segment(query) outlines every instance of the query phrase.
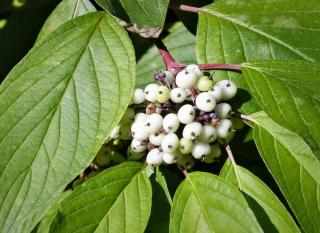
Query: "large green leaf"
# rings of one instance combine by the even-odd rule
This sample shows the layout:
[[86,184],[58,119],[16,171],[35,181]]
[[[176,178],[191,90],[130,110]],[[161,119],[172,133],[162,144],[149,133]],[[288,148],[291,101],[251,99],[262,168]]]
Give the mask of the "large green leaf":
[[263,232],[258,223],[253,213],[250,209],[245,199],[237,188],[219,177],[208,173],[200,172],[196,172],[189,174],[177,190],[174,197],[170,220],[170,232],[173,233],[179,232],[184,233],[194,233],[201,232],[212,233],[217,232],[222,233],[239,232],[255,232],[253,233]]
[[93,13],[78,18],[64,25],[38,46],[34,47],[29,53],[10,73],[0,88],[0,149],[1,153],[0,172],[0,232],[29,232],[51,206],[69,182],[84,169],[88,166],[112,129],[121,118],[126,109],[134,87],[135,67],[135,61],[133,48],[127,34],[123,29],[112,17],[102,13]]
[[320,82],[319,76],[320,70],[320,65],[301,61],[268,61],[266,62],[260,62],[244,64],[242,68],[245,80],[249,87],[252,94],[265,112],[273,119],[285,127],[301,135],[320,160],[320,132],[319,128],[320,118],[320,90],[319,92]]
[[92,232],[117,233],[125,232],[136,233],[143,233],[148,221],[151,209],[152,193],[151,185],[146,173],[141,164],[133,162],[127,162],[104,171],[75,189],[71,195],[69,195],[63,203],[58,215],[50,231],[54,233],[67,232],[65,233],[76,232],[88,233]]
[[240,166],[237,166],[236,169],[240,184],[239,184],[235,174],[235,172],[229,160],[228,159],[220,173],[220,177],[222,177],[228,181],[235,185],[246,195],[246,199],[264,231],[269,233],[273,232],[290,233],[298,233],[300,232],[297,226],[288,212],[276,196],[269,188],[266,184],[265,184],[257,177],[249,171],[244,168]]
[[[175,59],[182,63],[188,64],[192,64],[196,63],[195,46],[195,37],[184,27],[182,23],[175,23],[169,30],[170,34],[163,40],[166,46]],[[154,46],[148,50],[144,56],[138,61],[137,66],[137,70],[136,87],[144,87],[149,83],[154,82],[154,73],[158,72],[165,69],[163,61],[156,47]]]
[[264,161],[277,183],[305,232],[320,232],[320,197],[319,193],[320,189],[320,162],[313,154],[311,150],[301,137],[297,134],[290,131],[271,120],[264,112],[259,112],[251,116],[258,122],[254,130],[254,138],[259,151]]
[[[306,1],[294,0],[244,0],[240,1],[236,0],[227,0],[223,1],[217,1],[211,5],[201,10],[197,35],[197,55],[199,63],[233,63],[240,64],[247,61],[266,60],[280,59],[289,60],[306,60],[311,61],[320,60],[320,52],[319,48],[320,34],[320,22],[318,19],[320,16],[320,5],[318,0],[310,0]],[[232,72],[216,72],[216,79],[231,79],[242,89],[238,96],[239,101],[243,104],[242,109],[248,113],[255,112],[258,108],[247,92],[247,87],[239,74]]]
[[55,9],[50,15],[43,26],[38,36],[36,43],[38,43],[48,36],[51,33],[64,23],[77,17],[88,13],[93,12],[97,9],[91,4],[89,0],[63,0]]
[[123,25],[127,27],[128,30],[133,31],[138,33],[144,37],[151,37],[155,38],[159,36],[163,28],[167,12],[168,5],[170,0],[129,0],[96,0],[100,6],[101,6],[106,10],[117,17],[122,20]]

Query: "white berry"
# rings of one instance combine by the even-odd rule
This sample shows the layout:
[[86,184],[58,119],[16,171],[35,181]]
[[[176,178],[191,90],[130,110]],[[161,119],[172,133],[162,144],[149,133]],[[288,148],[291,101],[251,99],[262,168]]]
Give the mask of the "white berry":
[[226,139],[228,135],[232,128],[232,122],[228,119],[222,119],[221,121],[220,119],[217,129],[218,137],[222,139]]
[[200,137],[199,139],[204,142],[209,143],[213,142],[217,139],[218,135],[216,128],[212,127],[214,126],[208,125],[204,125],[202,128],[201,135],[200,133]]
[[176,163],[177,158],[176,157],[174,153],[163,152],[163,161],[167,164],[172,164]]
[[190,154],[192,150],[193,146],[193,143],[191,139],[185,138],[181,138],[180,141],[179,149],[182,154]]
[[119,123],[116,127],[115,125],[115,129],[114,127],[111,133],[110,138],[114,139],[119,138],[120,134],[120,126]]
[[164,130],[168,133],[173,133],[177,131],[179,127],[180,123],[179,119],[178,118],[177,114],[171,113],[167,115],[166,115],[163,120],[163,126]]
[[215,108],[215,112],[220,119],[227,118],[229,117],[232,110],[232,107],[227,103],[221,103],[217,104]]
[[196,105],[198,109],[202,111],[209,112],[213,111],[216,105],[216,102],[214,98],[211,94],[207,92],[202,92],[204,93],[200,93],[196,98]]
[[143,141],[148,139],[149,135],[149,133],[145,126],[143,122],[135,122],[137,123],[133,123],[131,127],[131,133],[133,138],[137,140]]
[[159,85],[154,83],[147,85],[144,90],[145,97],[148,101],[152,102],[156,102],[157,96],[157,91],[159,87]]
[[147,148],[147,143],[145,142],[134,139],[133,139],[131,143],[131,147],[133,152],[142,152],[146,150]]
[[151,134],[155,133],[159,131],[163,124],[163,119],[161,115],[156,113],[154,113],[152,114],[147,116],[147,119],[145,121],[145,126],[150,135]]
[[178,148],[179,144],[179,139],[177,135],[173,133],[169,133],[169,134],[165,136],[161,143],[161,147],[164,152],[172,153],[173,152]]
[[220,86],[216,85],[214,85],[209,92],[215,99],[217,103],[218,102],[222,99],[222,88]]
[[202,130],[202,125],[198,122],[193,122],[186,125],[183,130],[183,137],[189,139],[193,140],[197,139],[200,135]]
[[203,73],[200,69],[198,65],[194,64],[192,64],[188,65],[185,69],[185,70],[190,71],[192,71],[196,73],[198,77],[203,76]]
[[181,123],[186,124],[193,122],[193,121],[195,117],[195,110],[193,106],[189,104],[185,104],[187,105],[183,105],[178,111],[178,118]]
[[145,100],[145,95],[143,90],[139,88],[138,88],[136,89],[135,90],[133,95],[132,102],[135,104],[140,104],[144,102]]
[[175,78],[173,74],[169,71],[163,71],[163,72],[165,75],[165,79],[167,83],[167,84],[172,85],[174,82]]
[[192,156],[196,159],[201,159],[205,157],[206,155],[210,154],[211,150],[211,148],[210,144],[199,141],[200,142],[195,143],[195,144],[192,150]]
[[170,98],[172,101],[172,102],[176,103],[180,103],[184,102],[187,96],[187,94],[185,90],[181,88],[175,88],[171,90],[170,94]]
[[228,80],[222,80],[218,82],[217,81],[216,85],[220,86],[222,90],[222,99],[224,100],[228,100],[232,98],[236,95],[237,91],[237,87],[236,86],[232,81]]
[[193,87],[196,83],[198,75],[193,71],[189,71],[183,70],[177,74],[176,78],[176,82],[177,86],[183,89],[187,89]]
[[135,115],[134,122],[135,123],[139,122],[143,122],[147,119],[147,115],[144,113],[138,113]]
[[151,134],[149,137],[149,139],[150,143],[156,146],[160,146],[163,139],[164,139],[165,135],[166,134],[160,133],[154,133],[156,134]]
[[153,148],[155,149],[151,149],[147,155],[146,160],[146,161],[148,165],[157,166],[161,165],[163,161],[163,153],[157,148]]

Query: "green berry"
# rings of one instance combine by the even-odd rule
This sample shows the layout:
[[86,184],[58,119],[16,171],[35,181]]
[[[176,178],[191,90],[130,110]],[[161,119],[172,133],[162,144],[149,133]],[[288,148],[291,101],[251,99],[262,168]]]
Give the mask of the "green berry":
[[206,76],[201,76],[198,80],[196,84],[196,87],[198,90],[203,92],[208,91],[212,88],[213,84],[213,81]]
[[185,138],[181,138],[180,141],[179,147],[179,151],[183,154],[190,154],[192,150],[193,146],[193,143],[191,139]]
[[165,86],[160,86],[157,91],[157,96],[156,98],[157,102],[161,103],[165,103],[169,100],[170,96],[170,92],[168,88]]

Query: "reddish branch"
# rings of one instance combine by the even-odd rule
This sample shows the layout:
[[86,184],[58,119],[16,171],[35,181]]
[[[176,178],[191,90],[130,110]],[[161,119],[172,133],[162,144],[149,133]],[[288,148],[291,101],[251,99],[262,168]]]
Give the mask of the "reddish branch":
[[[156,41],[155,39],[155,44],[163,60],[167,70],[171,72],[175,75],[186,67],[186,65],[178,62],[174,59],[164,44],[161,39],[157,39]],[[225,70],[241,72],[241,66],[237,64],[199,64],[199,68],[202,70]]]

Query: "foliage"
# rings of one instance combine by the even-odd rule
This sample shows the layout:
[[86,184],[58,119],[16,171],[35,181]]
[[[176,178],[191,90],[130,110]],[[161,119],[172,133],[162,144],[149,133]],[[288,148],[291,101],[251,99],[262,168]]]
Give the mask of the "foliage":
[[[0,2],[0,18],[1,62],[3,75],[19,57],[20,51],[28,49],[27,43],[23,43],[13,29],[18,25],[28,25],[31,31],[36,31],[39,22],[26,16],[38,13],[47,18],[40,32],[26,38],[29,44],[35,44],[7,75],[0,87],[0,233],[40,232],[51,232],[130,232],[134,233],[151,232],[212,232],[219,233],[242,232],[293,232],[320,233],[320,90],[320,52],[320,5],[318,0],[225,0],[197,2],[186,0],[129,0],[62,0],[48,17],[49,10],[60,1],[37,3],[31,1],[25,4],[16,0]],[[220,158],[215,158],[214,163],[197,162],[194,167],[169,165],[155,168],[146,164],[145,157],[134,158],[130,151],[130,137],[122,140],[112,138],[113,130],[118,124],[130,126],[133,120],[129,108],[135,88],[142,88],[153,82],[155,73],[167,69],[176,74],[187,64],[198,64],[216,81],[228,79],[234,82],[239,89],[235,99],[228,101],[237,112],[231,113],[237,135],[228,145]],[[12,16],[7,14],[13,9],[17,13]],[[19,46],[11,51],[8,45]]]

